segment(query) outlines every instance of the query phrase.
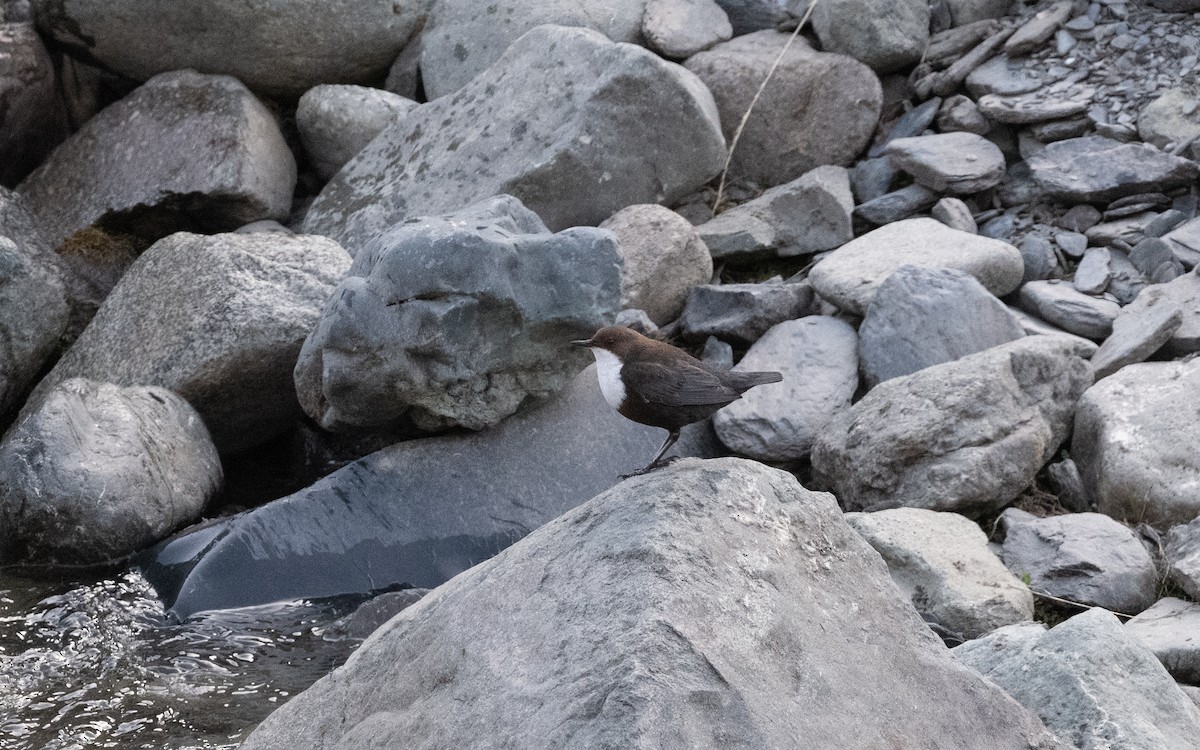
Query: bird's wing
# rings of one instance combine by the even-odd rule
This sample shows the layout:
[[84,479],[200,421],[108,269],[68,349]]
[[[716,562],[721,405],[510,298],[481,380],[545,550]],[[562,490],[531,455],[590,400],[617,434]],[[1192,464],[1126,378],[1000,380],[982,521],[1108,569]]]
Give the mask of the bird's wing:
[[727,386],[713,373],[695,366],[675,364],[669,367],[660,364],[643,362],[624,364],[621,374],[639,384],[637,390],[646,401],[671,406],[690,406],[728,403],[740,397],[739,392]]

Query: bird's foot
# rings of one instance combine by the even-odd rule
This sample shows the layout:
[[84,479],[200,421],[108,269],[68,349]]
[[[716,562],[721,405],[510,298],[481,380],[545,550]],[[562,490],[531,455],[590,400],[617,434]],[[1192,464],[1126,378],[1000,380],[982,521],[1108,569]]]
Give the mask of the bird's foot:
[[632,473],[619,475],[619,478],[623,480],[638,476],[645,475],[658,469],[663,468],[683,458],[679,456],[672,456],[667,458],[653,462],[645,467]]

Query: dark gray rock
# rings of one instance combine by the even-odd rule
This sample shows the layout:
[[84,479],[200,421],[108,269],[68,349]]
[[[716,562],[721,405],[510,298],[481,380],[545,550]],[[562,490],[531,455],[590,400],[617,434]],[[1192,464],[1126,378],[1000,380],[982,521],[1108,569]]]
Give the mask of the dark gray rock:
[[0,448],[0,560],[14,562],[86,565],[115,561],[164,537],[176,528],[197,518],[222,482],[221,462],[200,417],[184,399],[166,389],[148,386],[124,387],[75,378],[61,382],[45,396],[40,406],[10,430]]
[[1156,215],[1153,211],[1142,211],[1113,219],[1104,221],[1087,230],[1085,234],[1092,245],[1109,245],[1127,251],[1146,237],[1145,230],[1146,226],[1155,219]]
[[855,208],[854,215],[880,226],[900,221],[932,207],[941,197],[938,192],[918,184],[913,184],[866,201]]
[[1031,336],[879,384],[851,408],[835,417],[818,437],[811,456],[815,477],[832,489],[848,510],[874,510],[896,507],[916,507],[960,512],[972,516],[993,512],[1021,494],[1068,435],[1077,400],[1093,379],[1078,344],[1060,337]]
[[1047,465],[1047,477],[1051,488],[1062,506],[1072,512],[1085,512],[1090,510],[1090,503],[1076,464],[1071,458],[1064,459]]
[[1128,633],[1152,652],[1174,678],[1180,682],[1194,684],[1200,681],[1200,638],[1196,637],[1200,630],[1200,604],[1171,597],[1166,597],[1125,623],[1125,628]]
[[1088,245],[1088,239],[1086,235],[1080,232],[1067,231],[1065,232],[1056,232],[1054,238],[1057,245],[1069,256],[1075,258],[1082,258],[1086,252]]
[[977,226],[970,209],[960,198],[946,197],[939,200],[931,210],[931,216],[951,228],[974,234],[977,233]]
[[257,219],[288,217],[296,178],[296,165],[272,114],[235,78],[180,71],[158,75],[93,118],[59,147],[18,188],[52,246],[57,247],[76,232],[94,226],[113,232],[133,233],[151,242],[178,230],[227,231]]
[[922,135],[930,128],[940,108],[942,100],[938,97],[934,97],[910,109],[893,121],[887,128],[885,137],[872,145],[868,152],[868,158],[876,158],[883,156],[888,146],[895,140]]
[[720,42],[729,40],[733,35],[733,28],[724,10],[713,0],[647,0],[643,17],[641,32],[648,46],[668,58],[682,59],[709,48]]
[[296,111],[296,124],[306,151],[319,175],[326,180],[333,175],[382,131],[417,106],[417,102],[383,90],[353,85],[320,85],[308,90],[300,99]]
[[1168,579],[1193,599],[1200,598],[1200,516],[1188,523],[1176,525],[1170,528],[1167,534],[1163,552],[1163,563]]
[[[68,323],[69,309],[60,269],[54,258],[29,235],[18,236],[18,242],[3,235],[5,222],[0,219],[0,341],[4,342],[0,349],[0,415],[17,407],[47,361],[59,348],[60,338]],[[9,202],[17,196],[0,193],[0,204]]]
[[1200,177],[1200,164],[1164,153],[1146,144],[1124,143],[1100,136],[1087,136],[1053,143],[1027,160],[1035,181],[1049,198],[1070,202],[1110,201],[1120,197],[1153,191],[1165,191],[1190,184]]
[[1139,290],[1126,309],[1132,314],[1144,308],[1157,304],[1159,300],[1168,300],[1176,304],[1180,309],[1182,318],[1180,326],[1175,330],[1167,345],[1168,351],[1176,355],[1189,354],[1200,350],[1200,274],[1194,271],[1167,283],[1147,286]]
[[811,18],[812,27],[825,51],[848,55],[866,64],[881,75],[910,67],[919,61],[929,41],[930,10],[927,0],[824,0],[814,6]]
[[1167,297],[1157,297],[1142,306],[1125,308],[1113,323],[1113,332],[1103,343],[1091,360],[1097,380],[1109,376],[1124,366],[1143,361],[1163,347],[1181,325],[1182,317],[1179,306]]
[[898,167],[912,175],[918,183],[937,191],[958,194],[969,194],[983,191],[999,184],[1005,175],[1005,159],[999,148],[983,137],[972,133],[956,132],[897,139],[889,143],[885,153],[892,158]]
[[1107,288],[1113,276],[1110,267],[1111,251],[1107,248],[1092,248],[1086,251],[1076,270],[1072,283],[1079,292],[1090,295],[1101,295]]
[[335,237],[354,255],[370,240],[402,219],[448,213],[498,194],[513,194],[555,231],[578,225],[595,225],[630,204],[674,201],[694,191],[721,170],[725,148],[712,98],[693,75],[639,47],[615,44],[587,29],[545,26],[523,35],[491,68],[453,95],[424,105],[383,131],[322,190],[303,223],[306,231]]
[[865,159],[859,162],[850,170],[850,176],[852,191],[860,203],[872,201],[887,194],[898,173],[898,169],[891,160],[885,157]]
[[[1142,140],[1164,149],[1173,144],[1193,142],[1200,138],[1200,118],[1195,117],[1199,102],[1195,96],[1181,88],[1173,88],[1165,91],[1143,108],[1138,115],[1137,124],[1139,136]],[[1200,10],[1200,0],[1195,0],[1196,10]]]
[[947,5],[951,15],[953,27],[959,27],[987,19],[999,18],[1007,14],[1011,3],[1007,0],[947,0]]
[[1092,123],[1088,118],[1078,116],[1068,118],[1032,124],[1029,133],[1041,144],[1045,144],[1086,135],[1092,128]]
[[766,282],[716,285],[700,285],[691,288],[680,322],[685,336],[694,340],[701,340],[708,336],[744,343],[753,343],[775,324],[814,313],[814,298],[811,286],[805,282],[785,283],[776,278]]
[[1071,0],[1061,0],[1040,11],[1018,28],[1004,44],[1004,51],[1010,56],[1014,57],[1027,54],[1038,49],[1053,36],[1054,32],[1071,18],[1074,4]]
[[1162,239],[1170,245],[1176,257],[1187,267],[1191,268],[1200,265],[1200,216],[1184,222],[1171,231],[1163,235]]
[[732,26],[734,35],[739,36],[757,31],[774,29],[782,21],[787,17],[785,10],[776,0],[717,0],[717,4],[725,11]]
[[57,88],[53,63],[33,25],[28,23],[4,23],[5,17],[0,14],[0,186],[13,187],[42,161],[47,154],[68,135],[67,113]]
[[363,640],[393,617],[421,600],[431,589],[410,588],[385,593],[368,600],[352,613],[328,626],[322,636],[323,640],[339,640],[344,639]]
[[983,135],[991,131],[991,124],[982,113],[974,101],[964,95],[958,94],[946,99],[941,106],[937,119],[938,130],[944,133],[949,132],[966,132]]
[[1039,318],[1032,316],[1015,307],[1008,307],[1009,311],[1017,321],[1026,335],[1054,336],[1069,340],[1074,343],[1085,358],[1090,358],[1099,347],[1097,343],[1047,323]]
[[1093,206],[1086,204],[1080,204],[1073,207],[1065,212],[1058,222],[1059,226],[1071,232],[1081,233],[1086,231],[1101,221],[1103,212]]
[[1200,11],[1200,0],[1149,0],[1150,5],[1167,12],[1176,13],[1183,13]]
[[1159,238],[1148,237],[1137,244],[1129,254],[1130,262],[1153,283],[1158,284],[1168,282],[1180,276],[1185,272],[1182,262],[1176,258],[1172,246],[1167,242]]
[[[623,484],[536,532],[504,554],[442,586],[378,630],[343,666],[277,711],[248,737],[243,750],[409,745],[414,750],[442,747],[601,748],[789,747],[801,736],[816,747],[867,746],[881,736],[941,738],[958,747],[984,736],[996,750],[1061,747],[1053,737],[998,689],[955,663],[892,584],[878,557],[844,522],[833,498],[802,489],[791,476],[747,461],[688,462]],[[824,681],[797,680],[797,675],[830,675],[857,698],[849,700]],[[515,668],[497,669],[485,655],[504,654]],[[605,602],[606,616],[595,616],[597,601]]]
[[1149,280],[1134,267],[1127,253],[1121,250],[1113,249],[1110,254],[1109,267],[1112,274],[1107,293],[1113,295],[1121,305],[1131,304],[1149,284]]
[[1075,289],[1073,285],[1052,280],[1048,281],[1032,281],[1022,286],[1017,297],[1017,305],[1027,312],[1075,334],[1098,341],[1106,338],[1112,333],[1112,325],[1121,309],[1117,303],[1109,300],[1084,294]]
[[552,234],[535,214],[511,196],[498,196],[449,215],[402,222],[365,245],[326,303],[295,364],[295,390],[306,413],[326,429],[335,431],[388,425],[407,413],[421,426],[431,429],[453,425],[476,429],[491,426],[512,413],[530,396],[545,397],[564,387],[586,363],[587,352],[569,347],[570,340],[585,338],[614,319],[621,302],[620,256],[613,233],[584,226]]
[[869,388],[883,381],[902,376],[1021,338],[1025,334],[1009,309],[971,276],[953,269],[905,266],[892,273],[880,287],[869,306],[859,330],[859,349],[863,375]]
[[1024,238],[1019,246],[1024,266],[1023,283],[1052,278],[1061,273],[1058,263],[1058,257],[1049,241],[1039,234],[1030,234]]

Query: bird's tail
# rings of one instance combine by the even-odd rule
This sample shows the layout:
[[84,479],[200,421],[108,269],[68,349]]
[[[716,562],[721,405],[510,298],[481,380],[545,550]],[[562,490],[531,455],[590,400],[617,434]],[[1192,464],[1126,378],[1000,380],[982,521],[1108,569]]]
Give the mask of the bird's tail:
[[756,386],[766,384],[780,382],[784,379],[780,372],[735,372],[730,373],[731,376],[736,376],[736,380],[731,384],[736,388],[743,391]]

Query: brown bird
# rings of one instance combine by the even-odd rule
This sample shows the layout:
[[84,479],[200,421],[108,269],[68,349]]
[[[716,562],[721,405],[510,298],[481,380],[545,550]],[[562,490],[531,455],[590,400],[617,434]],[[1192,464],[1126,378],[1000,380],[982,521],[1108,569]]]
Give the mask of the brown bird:
[[783,381],[780,372],[737,372],[713,368],[673,345],[650,339],[628,328],[612,326],[600,329],[590,339],[573,341],[572,344],[590,348],[596,360],[596,371],[601,391],[606,401],[622,415],[636,422],[668,430],[668,436],[655,458],[644,468],[628,476],[644,474],[668,463],[660,460],[678,439],[682,426],[703,420],[730,403],[754,386]]

